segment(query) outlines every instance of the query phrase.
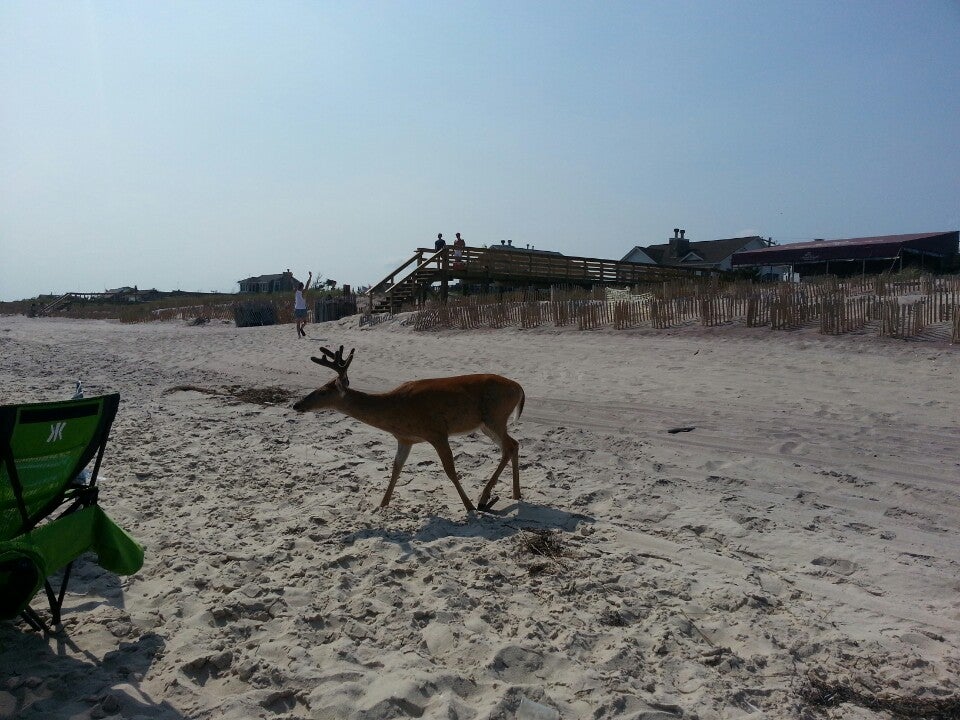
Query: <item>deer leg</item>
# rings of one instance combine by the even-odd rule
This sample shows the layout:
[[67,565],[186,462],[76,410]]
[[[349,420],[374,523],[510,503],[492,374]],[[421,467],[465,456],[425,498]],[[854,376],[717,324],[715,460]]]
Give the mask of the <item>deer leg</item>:
[[412,445],[398,440],[398,445],[393,465],[392,474],[387,489],[380,505],[381,508],[386,507],[389,503],[397,480],[411,450]]
[[478,505],[481,509],[485,509],[494,503],[490,501],[490,496],[492,492],[500,473],[505,465],[507,458],[503,443],[502,436],[494,431],[494,429],[484,423],[481,427],[482,432],[497,444],[501,449],[502,454],[501,459],[501,463],[485,486],[478,500]]
[[521,499],[521,494],[519,478],[519,443],[508,435],[508,439],[512,442],[513,447],[511,457],[512,461],[513,481],[513,499],[517,500]]
[[454,464],[453,455],[446,437],[430,441],[437,452],[446,473],[453,483],[464,505],[468,512],[474,512],[475,508],[465,493],[458,479]]
[[520,499],[519,482],[518,453],[519,444],[504,431],[499,435],[491,428],[483,425],[482,430],[501,447],[502,454],[500,463],[485,486],[478,501],[478,506],[483,507],[489,505],[489,498],[501,473],[509,461],[513,459],[513,472],[514,476],[513,491],[514,499]]

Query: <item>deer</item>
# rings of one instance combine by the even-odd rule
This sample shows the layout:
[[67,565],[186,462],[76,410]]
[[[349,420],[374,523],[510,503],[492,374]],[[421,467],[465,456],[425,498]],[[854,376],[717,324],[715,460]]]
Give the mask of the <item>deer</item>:
[[477,507],[486,512],[499,498],[490,496],[499,477],[508,462],[512,462],[513,483],[512,498],[521,500],[518,459],[519,443],[507,433],[507,423],[515,409],[517,419],[522,412],[525,398],[524,390],[517,382],[496,374],[475,374],[409,381],[385,393],[368,393],[351,389],[347,373],[356,348],[344,359],[342,344],[337,352],[321,347],[322,357],[310,357],[313,362],[335,371],[338,376],[294,403],[293,409],[302,412],[332,408],[371,426],[390,433],[397,439],[397,448],[388,485],[379,507],[384,509],[389,505],[397,480],[414,444],[425,442],[432,445],[468,513],[476,511],[459,482],[449,441],[450,436],[470,433],[478,429],[497,443],[501,450],[500,462],[480,495]]

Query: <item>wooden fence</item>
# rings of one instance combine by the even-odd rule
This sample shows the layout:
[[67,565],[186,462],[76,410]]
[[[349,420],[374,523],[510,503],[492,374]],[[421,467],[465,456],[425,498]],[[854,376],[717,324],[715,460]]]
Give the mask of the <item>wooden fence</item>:
[[908,281],[871,278],[845,282],[832,278],[814,283],[755,284],[741,281],[724,283],[715,278],[649,283],[626,290],[596,289],[592,291],[565,287],[454,299],[427,306],[414,316],[415,329],[533,328],[549,324],[556,327],[575,326],[581,331],[608,327],[620,330],[639,328],[663,329],[697,323],[707,328],[738,324],[786,331],[813,327],[823,334],[836,335],[853,332],[872,332],[883,337],[906,338],[919,336],[932,329],[960,345],[960,278],[923,277]]

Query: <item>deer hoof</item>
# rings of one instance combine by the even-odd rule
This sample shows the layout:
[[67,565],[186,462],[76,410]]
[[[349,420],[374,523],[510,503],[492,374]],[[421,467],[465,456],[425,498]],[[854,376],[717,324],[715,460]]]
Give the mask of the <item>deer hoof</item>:
[[479,511],[486,512],[499,500],[499,496],[495,496],[485,503],[478,503],[477,507]]

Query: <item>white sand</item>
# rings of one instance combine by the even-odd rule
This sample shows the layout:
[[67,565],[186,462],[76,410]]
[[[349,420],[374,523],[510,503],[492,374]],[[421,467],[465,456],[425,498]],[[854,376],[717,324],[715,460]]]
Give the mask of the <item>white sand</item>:
[[[89,561],[81,562],[66,604],[63,635],[47,639],[17,623],[0,624],[0,717],[43,718],[513,718],[523,697],[556,710],[562,718],[795,717],[805,712],[800,695],[808,671],[892,695],[929,697],[960,692],[960,349],[939,344],[728,329],[657,332],[489,331],[422,334],[396,325],[360,330],[351,321],[308,326],[310,339],[297,341],[293,325],[248,329],[168,323],[145,325],[0,317],[0,403],[66,399],[81,376],[89,395],[119,390],[123,399],[102,469],[102,505],[146,547],[146,565],[132,578],[116,579]],[[376,513],[396,446],[390,436],[335,413],[298,415],[287,406],[265,407],[171,387],[278,386],[304,394],[331,376],[309,361],[321,342],[357,348],[350,379],[356,389],[384,390],[406,379],[495,371],[519,381],[526,389],[526,410],[510,431],[520,440],[522,504],[509,501],[509,481],[500,485],[498,513],[468,517],[428,445],[415,446],[387,513]],[[482,434],[452,441],[464,487],[475,501],[499,454]],[[556,561],[521,552],[524,528],[555,530],[567,556]],[[828,711],[833,717],[890,717],[848,704]]]

